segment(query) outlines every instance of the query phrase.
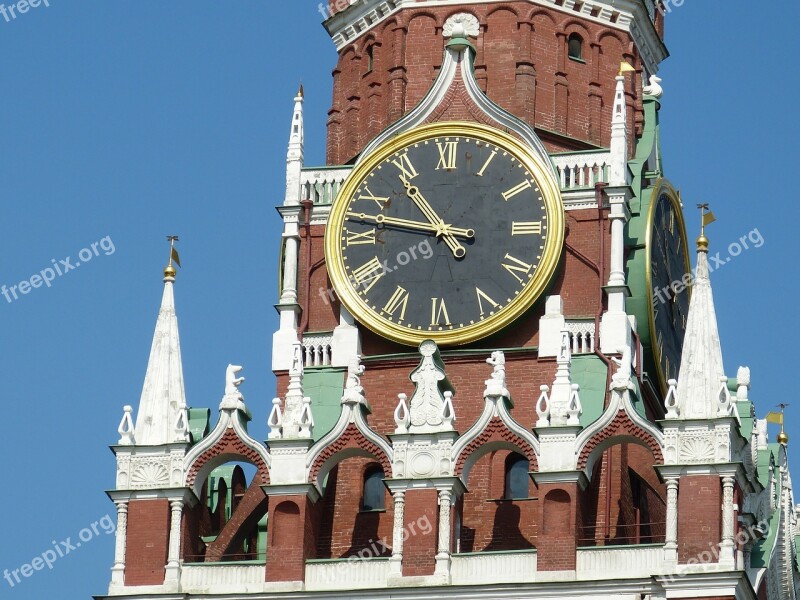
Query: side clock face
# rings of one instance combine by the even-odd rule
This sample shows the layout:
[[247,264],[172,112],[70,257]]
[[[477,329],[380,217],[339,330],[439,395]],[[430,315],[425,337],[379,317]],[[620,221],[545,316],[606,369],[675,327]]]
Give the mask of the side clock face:
[[665,181],[661,181],[655,187],[649,211],[647,241],[648,286],[652,295],[650,311],[651,343],[662,393],[666,394],[669,379],[677,379],[689,309],[691,274],[685,227],[680,199],[674,189]]
[[557,267],[564,236],[563,210],[557,185],[547,168],[516,139],[491,128],[466,122],[422,126],[388,142],[355,168],[332,207],[325,242],[328,271],[335,290],[346,307],[365,325],[387,338],[412,345],[429,338],[441,344],[463,344],[491,334],[521,315],[543,292]]

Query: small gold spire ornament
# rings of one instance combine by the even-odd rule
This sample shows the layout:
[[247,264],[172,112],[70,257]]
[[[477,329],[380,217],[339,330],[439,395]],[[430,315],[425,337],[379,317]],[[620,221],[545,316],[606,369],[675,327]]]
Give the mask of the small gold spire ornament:
[[766,418],[768,422],[782,425],[781,426],[781,430],[777,437],[777,442],[782,445],[788,445],[789,437],[785,430],[785,409],[790,405],[782,403],[777,406],[781,409],[781,413],[773,412],[768,413]]
[[167,278],[175,278],[177,271],[173,265],[173,263],[179,267],[181,266],[180,258],[177,250],[175,247],[175,242],[180,241],[178,236],[171,235],[166,237],[170,244],[170,256],[168,265],[164,268],[164,276]]
[[698,251],[707,252],[709,247],[709,240],[705,235],[705,227],[717,220],[713,213],[709,209],[709,203],[704,204],[698,204],[697,208],[701,210],[701,233],[697,240],[697,247]]

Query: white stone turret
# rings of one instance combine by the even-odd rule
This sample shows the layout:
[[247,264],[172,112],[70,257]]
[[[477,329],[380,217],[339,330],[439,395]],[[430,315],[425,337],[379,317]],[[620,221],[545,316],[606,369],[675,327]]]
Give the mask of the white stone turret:
[[680,419],[713,419],[717,417],[722,381],[725,376],[720,342],[709,272],[707,242],[702,237],[698,249],[697,264],[689,311],[676,393]]
[[303,111],[304,97],[304,91],[302,84],[296,96],[287,155],[287,179],[285,205],[298,205],[302,199],[300,195],[300,180],[301,172],[304,162],[304,115]]
[[302,187],[301,179],[304,162],[304,117],[303,112],[304,94],[302,85],[296,95],[287,155],[286,188],[284,205],[278,209],[284,221],[282,237],[284,241],[281,289],[280,301],[276,306],[280,316],[279,330],[273,334],[272,367],[274,371],[287,370],[291,367],[293,347],[299,340],[297,329],[300,310],[298,303],[298,277],[300,238],[299,231],[301,216]]
[[606,290],[608,295],[608,311],[602,316],[600,338],[602,352],[609,354],[617,353],[619,348],[633,346],[630,321],[626,311],[626,299],[630,293],[627,287],[624,262],[625,228],[631,216],[629,202],[632,196],[628,165],[629,134],[627,126],[627,108],[625,94],[625,77],[621,75],[616,78],[616,88],[612,116],[612,133],[610,149],[609,184],[606,189],[610,209],[611,233],[610,264],[609,277]]
[[175,281],[174,269],[170,267],[165,272],[163,297],[157,321],[136,421],[134,438],[137,446],[153,446],[185,441],[185,437],[177,433],[176,426],[186,404],[177,316],[175,309],[173,285]]

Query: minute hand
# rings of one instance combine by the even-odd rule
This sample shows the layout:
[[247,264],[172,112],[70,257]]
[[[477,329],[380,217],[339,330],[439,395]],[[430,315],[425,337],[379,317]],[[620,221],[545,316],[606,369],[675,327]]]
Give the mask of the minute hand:
[[437,233],[442,229],[450,233],[454,236],[470,239],[474,237],[474,230],[468,229],[457,228],[447,224],[441,226],[425,222],[415,221],[381,215],[371,215],[364,213],[360,213],[348,212],[347,215],[351,217],[366,221],[373,221],[379,225],[395,226],[419,231],[423,231],[431,233]]
[[430,222],[435,228],[437,235],[442,237],[456,258],[463,258],[466,253],[464,248],[449,231],[443,220],[440,218],[424,197],[416,186],[412,186],[410,182],[405,178],[401,178],[407,194],[412,201],[416,204]]

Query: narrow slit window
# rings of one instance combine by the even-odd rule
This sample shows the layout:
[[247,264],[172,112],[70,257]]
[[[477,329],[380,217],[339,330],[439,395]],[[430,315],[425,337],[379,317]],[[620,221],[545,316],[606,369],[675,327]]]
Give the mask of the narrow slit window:
[[365,472],[363,494],[362,509],[365,511],[378,510],[382,510],[386,507],[384,501],[385,495],[385,489],[383,481],[384,477],[383,469],[379,467],[372,467]]
[[506,459],[505,466],[505,488],[504,499],[508,500],[528,498],[529,492],[529,461],[524,457],[518,454],[512,454]]

